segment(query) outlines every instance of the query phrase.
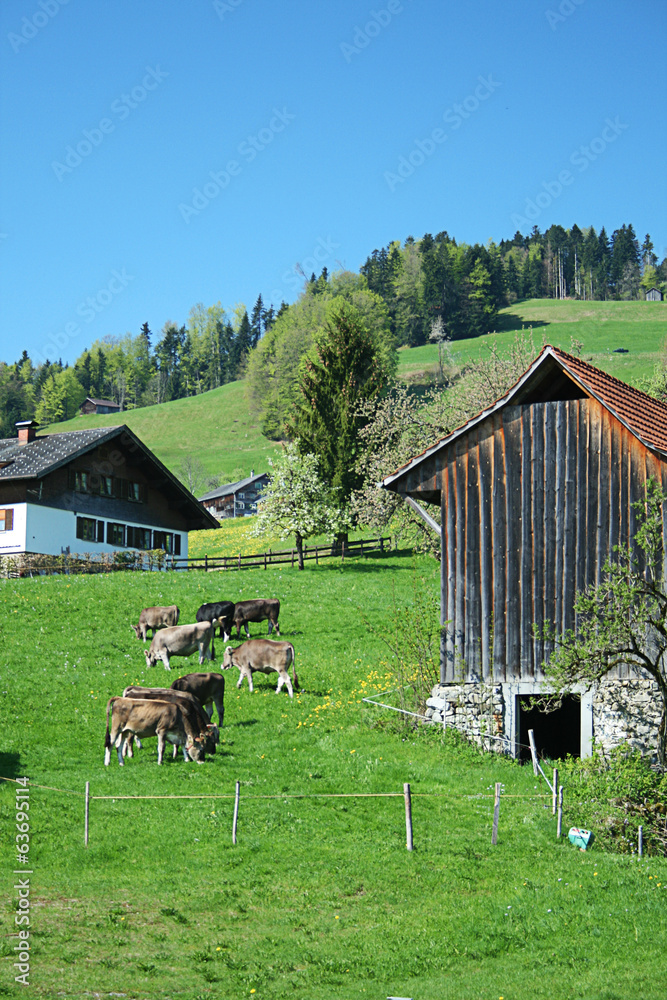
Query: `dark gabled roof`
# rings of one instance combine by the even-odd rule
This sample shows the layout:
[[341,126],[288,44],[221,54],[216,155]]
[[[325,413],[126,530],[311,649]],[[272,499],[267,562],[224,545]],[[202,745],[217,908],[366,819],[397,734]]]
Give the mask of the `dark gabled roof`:
[[103,399],[99,399],[88,397],[84,401],[83,406],[87,401],[96,405],[101,405],[113,408],[120,411],[120,404],[119,404],[112,400]]
[[25,444],[19,444],[18,438],[0,439],[0,462],[4,467],[0,469],[0,481],[33,478],[40,478],[76,457],[93,449],[106,440],[116,436],[124,427],[107,427],[42,435]]
[[159,474],[173,500],[187,510],[187,515],[193,523],[190,529],[218,527],[218,522],[125,424],[103,428],[96,428],[41,435],[26,443],[20,444],[18,438],[0,439],[0,483],[28,479],[39,479],[105,443],[120,438],[125,446],[139,453],[138,457],[151,464],[156,475]]
[[251,485],[258,480],[266,477],[268,473],[260,473],[236,482],[217,487],[216,489],[198,498],[200,502],[230,496]]
[[396,481],[447,446],[471,428],[505,406],[578,398],[595,398],[625,426],[644,445],[667,456],[667,405],[657,400],[558,348],[546,346],[530,367],[506,394],[489,407],[414,458],[382,481],[381,486],[396,490]]

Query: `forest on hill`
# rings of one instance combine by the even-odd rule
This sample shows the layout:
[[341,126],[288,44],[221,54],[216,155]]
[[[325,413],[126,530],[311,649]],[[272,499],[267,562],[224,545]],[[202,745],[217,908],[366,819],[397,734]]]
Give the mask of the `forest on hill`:
[[396,348],[479,336],[495,329],[500,309],[526,298],[597,300],[641,300],[649,288],[667,289],[667,258],[659,262],[648,233],[641,244],[631,223],[611,232],[574,225],[569,230],[554,224],[543,234],[536,225],[527,237],[517,232],[512,239],[471,245],[458,242],[446,232],[393,242],[369,255],[356,274],[349,272],[312,274],[296,303],[265,306],[260,294],[250,315],[243,305],[228,314],[221,304],[193,306],[185,324],[167,321],[157,338],[145,322],[138,334],[108,335],[86,348],[71,366],[54,359],[35,364],[25,349],[19,359],[0,361],[0,437],[13,436],[17,420],[36,419],[43,425],[71,419],[87,396],[115,401],[122,411],[193,396],[249,375],[251,393],[260,412],[264,434],[277,438],[285,432],[285,413],[290,401],[283,398],[284,381],[278,374],[287,365],[295,373],[325,320],[326,304],[340,297],[359,310],[367,326],[380,338],[386,362]]

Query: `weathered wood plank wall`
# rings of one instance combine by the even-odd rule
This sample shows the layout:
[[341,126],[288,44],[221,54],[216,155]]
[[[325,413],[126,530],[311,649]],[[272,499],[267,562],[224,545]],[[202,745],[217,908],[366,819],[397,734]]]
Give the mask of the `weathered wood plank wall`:
[[667,464],[645,447],[596,400],[578,399],[510,407],[497,411],[460,437],[442,453],[428,485],[442,489],[443,554],[441,579],[444,626],[442,649],[443,681],[472,680],[502,681],[543,679],[542,663],[551,650],[533,635],[533,622],[554,621],[559,629],[575,628],[573,605],[576,590],[601,580],[604,564],[616,545],[629,541],[636,529],[636,516],[630,504],[644,496],[647,477],[654,476],[667,488]]

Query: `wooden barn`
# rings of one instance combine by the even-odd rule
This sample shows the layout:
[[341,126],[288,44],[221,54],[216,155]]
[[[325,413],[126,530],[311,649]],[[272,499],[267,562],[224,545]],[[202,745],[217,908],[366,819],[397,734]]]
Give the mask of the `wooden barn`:
[[529,369],[504,397],[384,480],[383,486],[420,502],[440,505],[442,525],[441,603],[442,607],[441,682],[429,702],[430,715],[476,735],[496,738],[499,747],[520,754],[529,727],[535,730],[541,750],[551,756],[589,754],[592,739],[608,747],[623,740],[648,749],[658,724],[653,682],[625,668],[604,680],[598,688],[566,701],[562,709],[550,715],[536,712],[530,697],[544,691],[543,663],[551,649],[535,637],[533,624],[551,620],[560,629],[574,628],[574,592],[600,580],[605,560],[636,532],[633,502],[643,497],[647,478],[654,477],[667,489],[667,406],[555,347],[546,346]]

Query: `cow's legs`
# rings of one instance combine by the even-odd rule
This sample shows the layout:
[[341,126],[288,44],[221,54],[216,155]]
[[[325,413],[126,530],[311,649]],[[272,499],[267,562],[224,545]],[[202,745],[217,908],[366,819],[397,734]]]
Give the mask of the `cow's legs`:
[[290,698],[293,698],[293,691],[291,683],[287,673],[284,669],[279,671],[279,677],[277,686],[276,693],[279,693],[284,683],[287,688]]
[[[223,724],[224,714],[224,703],[216,700],[215,705],[219,718],[219,728],[222,728]],[[209,718],[213,719],[212,718],[213,710],[213,705],[211,705],[211,710]]]
[[163,663],[166,670],[170,670],[170,665],[169,652],[166,650],[162,650],[159,655]]
[[165,746],[165,736],[163,732],[157,732],[158,748],[158,765],[162,764]]

